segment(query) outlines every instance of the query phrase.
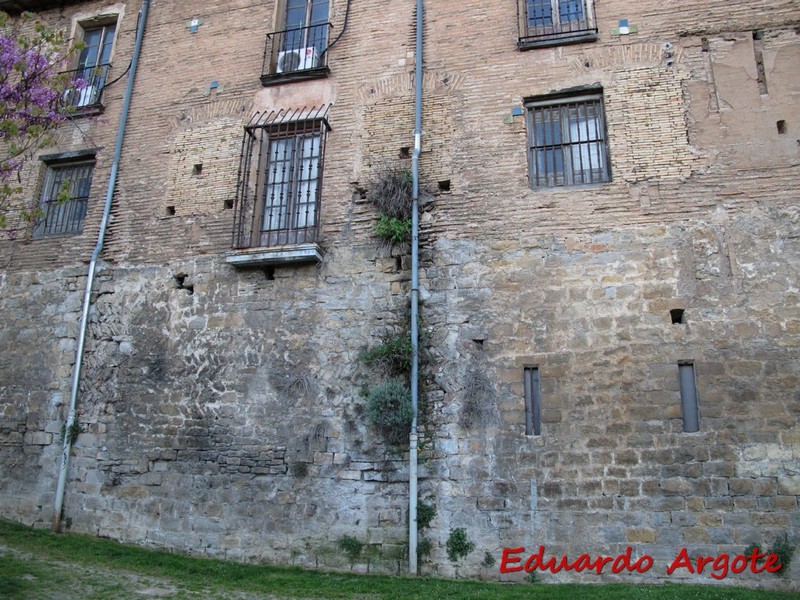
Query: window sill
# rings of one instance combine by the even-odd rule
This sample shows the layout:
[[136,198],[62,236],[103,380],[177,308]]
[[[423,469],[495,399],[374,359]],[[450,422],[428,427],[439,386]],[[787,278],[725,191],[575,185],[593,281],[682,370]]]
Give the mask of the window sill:
[[596,29],[584,31],[563,33],[531,38],[520,38],[517,43],[518,49],[522,51],[539,48],[590,42],[598,41],[598,33]]
[[102,114],[104,111],[104,105],[100,103],[73,108],[68,114],[67,117],[72,119],[96,116]]
[[235,267],[244,268],[258,266],[274,265],[294,263],[321,262],[323,258],[322,248],[316,243],[311,244],[302,244],[269,248],[253,248],[233,251],[226,256],[226,262]]
[[261,82],[264,87],[309,80],[327,78],[330,73],[330,69],[326,66],[316,68],[293,71],[284,73],[266,74],[261,74]]

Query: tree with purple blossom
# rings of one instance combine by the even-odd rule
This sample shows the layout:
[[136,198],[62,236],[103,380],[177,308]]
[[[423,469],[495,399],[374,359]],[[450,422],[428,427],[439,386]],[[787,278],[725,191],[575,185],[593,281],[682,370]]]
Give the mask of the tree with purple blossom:
[[[74,109],[64,102],[65,95],[85,84],[71,78],[63,72],[69,50],[69,43],[63,32],[46,26],[30,13],[24,13],[17,19],[12,20],[6,13],[0,12],[0,229],[6,229],[9,210],[24,193],[21,176],[24,167],[39,150],[52,144],[55,132]],[[19,202],[20,215],[24,221],[35,220],[41,211],[37,201],[29,199],[28,203]]]

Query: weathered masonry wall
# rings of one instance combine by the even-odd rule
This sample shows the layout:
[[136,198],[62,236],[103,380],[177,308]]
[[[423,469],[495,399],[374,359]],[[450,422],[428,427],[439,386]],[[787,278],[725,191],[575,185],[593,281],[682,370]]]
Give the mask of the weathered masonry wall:
[[[656,564],[642,575],[544,574],[546,581],[657,580],[717,583],[708,573],[664,572],[683,547],[693,556],[741,553],[748,545],[800,540],[800,301],[799,5],[795,2],[688,2],[667,15],[659,2],[596,1],[598,41],[519,52],[516,2],[426,2],[422,177],[428,198],[421,218],[422,382],[421,499],[437,506],[437,516],[421,536],[433,544],[421,572],[496,579],[503,547],[545,548],[548,556],[648,554]],[[414,2],[352,3],[346,31],[329,53],[330,78],[265,87],[259,81],[265,34],[275,30],[275,4],[234,2],[199,9],[196,2],[164,0],[153,3],[126,137],[108,241],[94,291],[78,414],[81,427],[70,464],[64,515],[73,529],[188,552],[271,562],[400,573],[407,570],[407,456],[386,445],[366,420],[364,389],[380,377],[359,359],[363,350],[405,330],[408,318],[409,261],[406,247],[386,248],[371,234],[377,215],[362,195],[372,178],[386,165],[407,166],[413,123]],[[50,521],[86,271],[108,178],[124,80],[109,89],[103,117],[65,128],[53,152],[99,147],[86,225],[81,235],[33,240],[24,232],[0,245],[0,466],[0,515],[45,527]],[[238,270],[224,262],[230,243],[243,127],[255,111],[329,106],[321,211],[321,264]],[[612,181],[591,186],[531,189],[528,178],[526,99],[577,88],[602,89]],[[694,365],[701,431],[684,434],[678,371],[686,363]],[[541,378],[542,435],[526,435],[523,372],[535,366]],[[121,74],[130,56],[139,3],[124,6],[113,69]],[[796,589],[800,571],[796,559],[786,576],[731,574],[721,583]],[[455,528],[464,528],[476,549],[457,564],[447,559],[446,540]],[[104,2],[78,2],[45,16],[65,28],[80,14],[106,10]],[[336,545],[344,535],[366,544],[353,564]],[[346,2],[334,1],[330,13],[337,34],[343,26]],[[638,29],[628,36],[611,33],[623,18]],[[34,165],[28,182],[34,199],[42,165]]]

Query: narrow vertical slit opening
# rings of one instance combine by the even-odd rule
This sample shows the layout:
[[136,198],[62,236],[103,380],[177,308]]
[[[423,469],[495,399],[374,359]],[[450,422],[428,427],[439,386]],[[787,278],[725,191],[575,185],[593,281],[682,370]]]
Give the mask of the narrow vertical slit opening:
[[757,79],[760,95],[768,95],[768,90],[766,74],[762,51],[763,32],[759,31],[753,31],[753,43],[754,53],[757,71]]
[[683,421],[683,431],[687,433],[693,433],[699,431],[699,413],[696,386],[694,363],[690,362],[678,363],[682,413]]
[[785,120],[778,120],[776,123],[777,130],[778,134],[786,134],[787,132],[787,125]]
[[541,435],[541,402],[540,379],[538,366],[524,367],[524,388],[525,410],[525,419],[526,435]]

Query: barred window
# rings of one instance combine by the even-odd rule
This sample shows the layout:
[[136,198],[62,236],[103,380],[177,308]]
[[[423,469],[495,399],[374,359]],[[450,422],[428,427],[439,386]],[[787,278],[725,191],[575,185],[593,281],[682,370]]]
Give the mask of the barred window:
[[528,102],[529,176],[532,187],[547,187],[591,184],[610,181],[602,94],[548,98]]
[[269,141],[266,182],[262,223],[262,245],[268,246],[290,242],[289,232],[293,232],[295,238],[315,231],[317,220],[317,206],[321,151],[322,147],[321,122],[312,122],[304,127],[275,132]]
[[522,49],[571,43],[593,41],[597,39],[597,31],[592,0],[522,0],[520,12],[520,37],[518,45]]
[[257,114],[245,129],[237,195],[233,247],[238,248],[270,247],[317,242],[318,233],[325,136],[329,127],[325,118],[326,108]]
[[33,237],[41,237],[53,235],[76,234],[81,233],[85,219],[94,166],[94,162],[48,166],[40,202],[41,214],[34,227]]

